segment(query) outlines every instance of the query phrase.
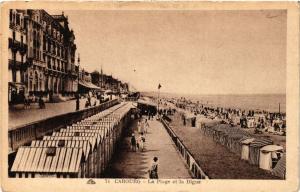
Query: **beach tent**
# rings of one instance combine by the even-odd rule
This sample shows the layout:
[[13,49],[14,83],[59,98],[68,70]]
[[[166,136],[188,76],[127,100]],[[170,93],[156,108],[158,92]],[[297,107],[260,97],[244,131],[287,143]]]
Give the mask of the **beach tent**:
[[190,127],[196,127],[196,116],[194,114],[190,113],[186,113],[185,112],[184,117],[186,121],[186,125]]
[[241,153],[241,159],[244,160],[249,160],[249,147],[250,143],[254,141],[256,139],[252,138],[248,138],[246,139],[240,141],[240,142],[242,146]]
[[255,123],[256,125],[255,121],[255,118],[253,117],[248,117],[246,118],[247,120],[247,128],[255,128]]
[[284,179],[286,178],[286,154],[284,153],[274,168],[271,172],[272,174],[281,178]]
[[268,138],[257,138],[252,142],[250,143],[249,148],[249,163],[254,165],[258,165],[259,164],[259,160],[260,150],[264,146],[273,144],[273,141]]
[[274,145],[268,145],[263,147],[260,150],[259,162],[259,166],[261,169],[270,170],[273,168],[272,163],[273,163],[272,160],[273,159],[275,158],[276,160],[278,158],[276,152],[284,150],[282,146]]

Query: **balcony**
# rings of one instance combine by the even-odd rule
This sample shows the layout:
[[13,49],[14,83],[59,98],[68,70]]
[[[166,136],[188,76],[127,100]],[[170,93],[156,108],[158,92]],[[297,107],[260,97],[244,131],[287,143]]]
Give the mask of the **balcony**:
[[21,43],[20,46],[19,50],[21,54],[22,55],[26,54],[28,47],[27,49],[27,44],[25,44]]
[[21,46],[21,43],[18,41],[14,40],[11,38],[9,38],[9,48],[13,50],[13,51],[17,51]]
[[9,69],[12,70],[20,70],[22,65],[22,62],[18,61],[16,61],[9,59]]

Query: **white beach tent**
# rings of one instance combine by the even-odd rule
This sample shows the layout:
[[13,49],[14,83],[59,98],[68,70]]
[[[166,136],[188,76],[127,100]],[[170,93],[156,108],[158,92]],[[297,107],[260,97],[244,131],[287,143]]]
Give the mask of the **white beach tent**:
[[247,117],[247,128],[254,128],[255,126],[255,118],[253,117]]
[[241,153],[241,159],[244,160],[249,160],[249,147],[250,143],[254,141],[256,139],[252,138],[248,138],[241,141],[242,148]]
[[266,146],[265,146],[260,149],[259,166],[261,169],[270,170],[272,169],[272,157],[277,159],[277,155],[276,152],[284,150],[282,146],[274,145],[268,145]]

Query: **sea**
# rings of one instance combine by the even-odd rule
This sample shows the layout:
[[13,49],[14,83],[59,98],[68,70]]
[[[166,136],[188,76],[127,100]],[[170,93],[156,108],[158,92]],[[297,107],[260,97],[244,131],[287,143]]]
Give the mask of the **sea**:
[[[271,112],[277,112],[286,113],[286,94],[243,94],[221,95],[190,95],[186,94],[166,93],[160,93],[160,97],[171,98],[179,98],[183,97],[194,102],[200,101],[199,103],[214,107],[234,108],[238,109],[247,110],[263,110]],[[141,94],[147,96],[153,96],[157,98],[158,94],[154,92],[146,92]]]

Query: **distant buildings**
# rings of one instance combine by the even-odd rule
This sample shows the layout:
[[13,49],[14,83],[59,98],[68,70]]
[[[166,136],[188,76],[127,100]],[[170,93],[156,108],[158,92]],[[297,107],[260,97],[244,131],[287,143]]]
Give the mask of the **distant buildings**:
[[76,46],[74,42],[75,38],[73,31],[68,28],[68,18],[63,13],[60,15],[51,15],[43,10],[16,10],[12,9],[9,14],[9,44],[8,48],[9,88],[9,104],[22,103],[25,96],[42,96],[49,100],[54,99],[52,98],[67,95],[73,95],[77,90],[77,86],[78,66],[75,66],[75,58]]
[[116,93],[126,93],[130,90],[129,89],[128,83],[123,82],[115,78],[111,75],[105,75],[101,69],[101,73],[100,73],[97,71],[92,72],[91,75],[92,79],[92,83],[100,87],[104,90],[111,90]]

